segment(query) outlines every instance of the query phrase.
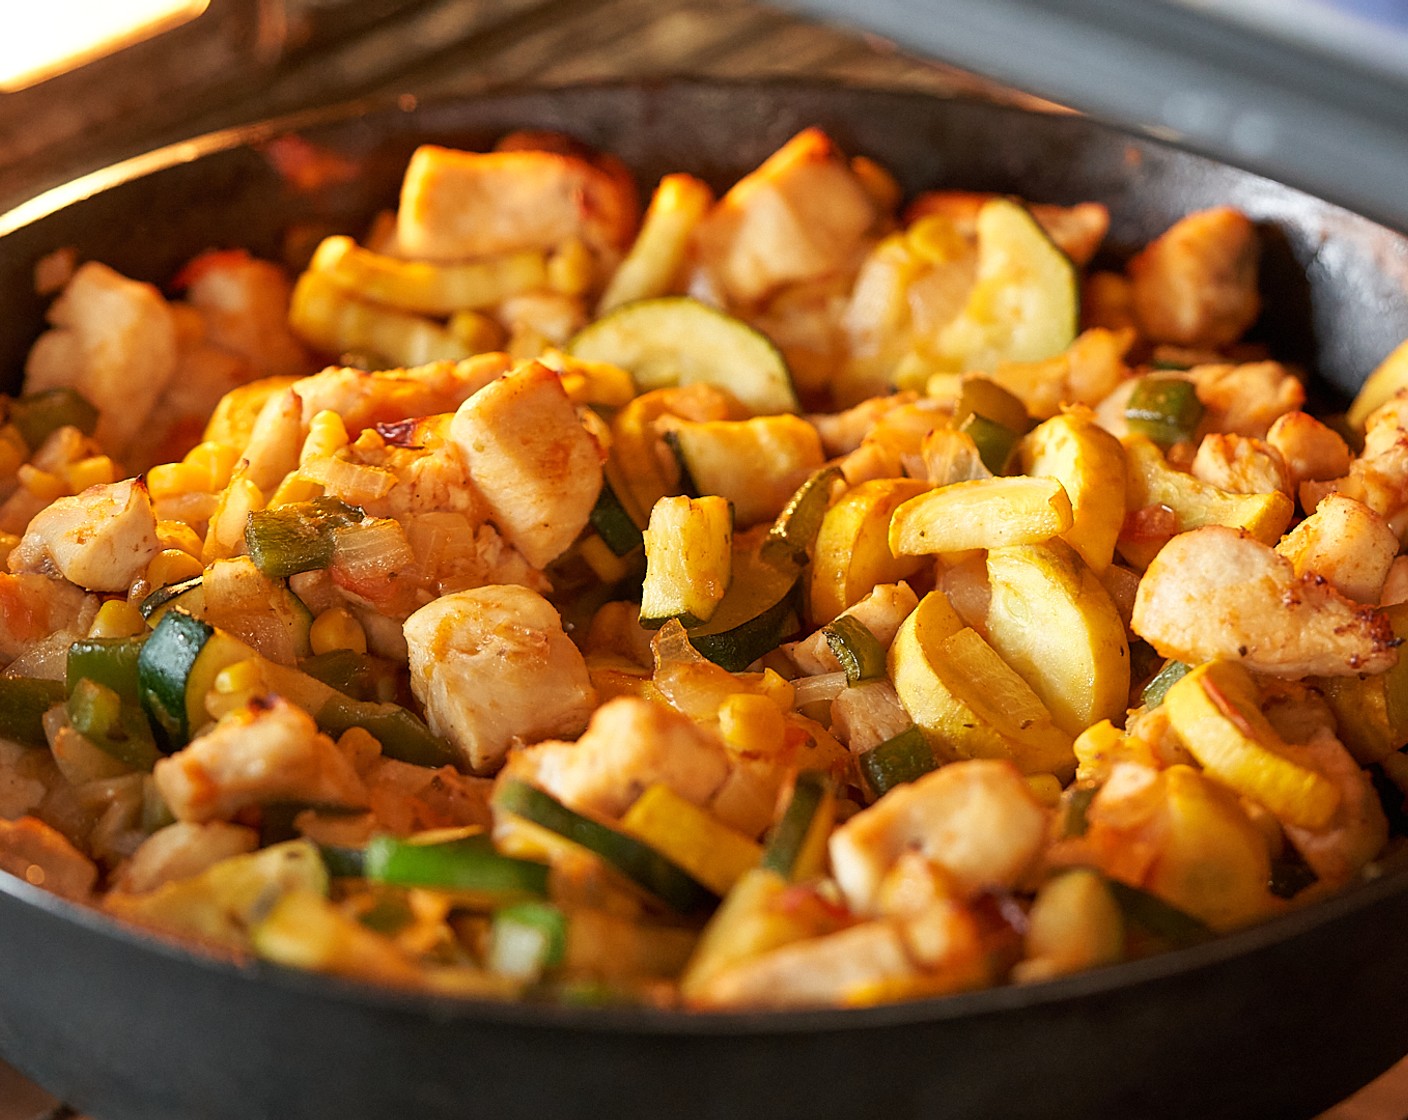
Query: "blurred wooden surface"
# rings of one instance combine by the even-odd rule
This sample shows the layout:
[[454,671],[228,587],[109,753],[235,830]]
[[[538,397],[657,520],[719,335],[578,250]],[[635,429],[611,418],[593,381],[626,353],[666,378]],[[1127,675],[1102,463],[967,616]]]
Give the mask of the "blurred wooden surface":
[[[143,64],[146,57],[71,81],[61,105],[40,86],[22,95],[0,94],[0,212],[48,187],[142,151],[223,127],[363,96],[448,96],[512,85],[558,85],[586,81],[668,75],[725,77],[807,76],[1035,104],[1036,99],[959,70],[907,56],[882,40],[795,17],[784,9],[744,0],[284,0],[284,4],[244,0],[266,20],[276,7],[280,17],[253,29],[241,17],[226,17],[241,38],[221,45],[226,54],[242,51],[246,65],[209,69],[211,50],[185,52],[155,68]],[[1408,1113],[1407,1060],[1320,1120],[1402,1120]],[[0,1120],[72,1120],[74,1114],[0,1062]],[[181,62],[204,70],[196,75],[181,72]],[[45,129],[22,123],[41,119]]]

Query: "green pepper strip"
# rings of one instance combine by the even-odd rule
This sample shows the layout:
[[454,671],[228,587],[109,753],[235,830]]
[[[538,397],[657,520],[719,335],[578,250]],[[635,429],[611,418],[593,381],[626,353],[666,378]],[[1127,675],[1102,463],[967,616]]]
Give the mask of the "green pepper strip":
[[1196,394],[1196,388],[1192,382],[1181,378],[1163,378],[1145,377],[1135,386],[1126,404],[1125,419],[1131,431],[1144,435],[1166,449],[1176,443],[1191,438],[1203,415],[1204,409]]
[[246,527],[245,538],[251,559],[263,574],[277,580],[300,572],[325,568],[332,563],[334,555],[333,529],[361,523],[363,512],[334,498],[323,497],[310,502],[289,504],[270,510],[259,510],[251,513]]
[[1170,688],[1190,671],[1190,666],[1180,661],[1170,659],[1149,682],[1142,691],[1141,698],[1143,703],[1148,709],[1153,710],[1162,704]]
[[933,752],[920,729],[913,725],[860,756],[859,763],[862,774],[876,797],[882,796],[898,785],[911,782],[938,768]]
[[432,768],[453,764],[458,759],[455,751],[447,741],[431,732],[427,725],[409,710],[396,704],[354,700],[339,694],[328,699],[314,715],[318,727],[335,738],[353,727],[362,727],[378,739],[386,756],[401,761]]
[[822,632],[828,646],[845,672],[849,685],[885,678],[887,674],[885,650],[866,625],[852,615],[841,615],[823,628]]
[[151,771],[161,755],[156,746],[151,728],[143,714],[135,707],[125,704],[118,692],[96,681],[85,679],[78,682],[68,700],[67,707],[70,722],[74,729],[100,749],[133,769]]
[[63,682],[41,679],[17,678],[0,678],[0,737],[29,746],[44,747],[47,743],[42,717],[55,705],[64,703],[65,689]]
[[969,415],[961,424],[959,430],[969,435],[977,449],[983,464],[995,475],[1001,475],[1009,465],[1021,439],[1020,432],[976,412]]
[[452,891],[481,892],[517,898],[525,896],[546,897],[548,889],[549,869],[547,864],[505,856],[498,853],[487,835],[476,835],[439,843],[417,843],[386,835],[374,836],[367,845],[363,857],[364,874],[367,879],[392,885],[424,887]]
[[143,635],[119,638],[85,638],[74,642],[68,650],[66,676],[68,692],[72,692],[82,680],[91,680],[110,688],[125,700],[135,701],[139,700],[138,659],[147,637]]
[[38,450],[51,434],[63,426],[74,426],[87,435],[92,435],[96,429],[99,416],[98,410],[88,400],[71,388],[63,387],[25,395],[13,401],[9,409],[9,419],[15,426],[32,452]]
[[360,701],[383,702],[393,701],[398,693],[398,671],[394,663],[385,659],[347,649],[337,649],[301,660],[298,667],[301,671],[344,694]]

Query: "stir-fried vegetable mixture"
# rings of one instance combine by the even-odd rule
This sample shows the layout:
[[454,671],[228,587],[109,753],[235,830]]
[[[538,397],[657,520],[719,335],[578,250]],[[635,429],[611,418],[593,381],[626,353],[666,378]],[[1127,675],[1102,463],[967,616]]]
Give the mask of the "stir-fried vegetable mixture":
[[1408,628],[1408,346],[1388,357],[1343,418],[1307,415],[1301,374],[1243,338],[1259,317],[1257,228],[1232,208],[1189,214],[1122,265],[1104,265],[1107,211],[936,189],[904,202],[890,173],[808,129],[719,197],[689,174],[667,175],[642,209],[626,169],[557,135],[514,134],[489,154],[422,147],[408,165],[399,207],[359,237],[328,237],[297,277],[233,249],[198,256],[165,291],[60,252],[39,271],[56,297],[0,433],[0,868],[124,919],[226,953],[439,992],[718,1007],[864,1004],[1051,977],[1207,938],[1344,888],[1391,854],[1408,784],[1408,675],[1397,649]]

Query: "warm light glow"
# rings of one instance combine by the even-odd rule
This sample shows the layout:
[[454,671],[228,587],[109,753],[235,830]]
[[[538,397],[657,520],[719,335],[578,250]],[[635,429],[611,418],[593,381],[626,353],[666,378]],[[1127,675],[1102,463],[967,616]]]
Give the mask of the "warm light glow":
[[211,0],[43,0],[39,3],[15,5],[18,11],[6,12],[4,33],[0,35],[0,91],[11,93],[194,19],[206,10]]

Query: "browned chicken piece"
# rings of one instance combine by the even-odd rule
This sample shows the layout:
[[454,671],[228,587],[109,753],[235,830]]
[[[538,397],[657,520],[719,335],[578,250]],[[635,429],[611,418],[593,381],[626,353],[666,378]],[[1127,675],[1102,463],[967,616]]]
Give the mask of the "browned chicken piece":
[[1257,285],[1260,248],[1254,225],[1243,213],[1225,206],[1187,215],[1136,255],[1128,264],[1134,311],[1143,332],[1150,340],[1193,347],[1219,348],[1237,341],[1256,319],[1261,308]]
[[1190,469],[1194,476],[1224,491],[1241,494],[1257,494],[1278,491],[1294,498],[1289,472],[1279,452],[1267,441],[1226,433],[1210,433],[1200,442]]
[[614,264],[629,246],[639,220],[639,201],[630,179],[577,155],[538,150],[517,150],[475,154],[427,144],[413,153],[404,178],[397,224],[397,246],[408,257],[437,261],[457,261],[528,249],[551,250],[578,237],[605,263]]
[[829,137],[814,127],[796,136],[730,189],[696,230],[695,240],[701,262],[728,303],[745,307],[760,302],[781,287],[855,269],[868,236],[881,215],[872,197]]
[[79,267],[46,316],[53,327],[36,341],[27,359],[24,388],[27,393],[70,386],[99,408],[96,438],[111,453],[121,458],[144,429],[147,418],[177,369],[177,336],[172,310],[154,286],[127,278],[98,262],[87,262]]
[[471,479],[489,505],[491,518],[511,544],[535,567],[542,568],[564,551],[576,538],[586,524],[601,488],[603,449],[582,424],[556,373],[533,361],[482,388],[457,411],[449,432],[467,462]]
[[1276,550],[1292,562],[1298,577],[1309,573],[1327,580],[1341,595],[1360,603],[1379,604],[1390,568],[1399,550],[1399,538],[1383,518],[1361,502],[1332,493],[1321,501],[1314,511],[1281,540]]
[[575,735],[585,727],[596,698],[582,655],[567,636],[556,610],[540,595],[519,586],[488,586],[442,596],[416,611],[405,622],[412,687],[424,706],[431,729],[447,738],[458,751],[465,767],[483,775],[498,770],[513,741],[534,741],[556,735]]
[[177,278],[177,285],[185,287],[186,301],[200,312],[208,342],[247,361],[252,376],[284,376],[311,373],[314,365],[312,358],[288,326],[288,309],[293,286],[282,268],[272,262],[256,258],[242,250],[221,250],[202,254],[188,263]]
[[143,574],[159,549],[154,510],[143,480],[129,479],[120,482],[93,486],[76,495],[57,499],[32,520],[23,538],[9,555],[8,565],[14,573],[56,574],[87,590],[124,593]]
[[351,762],[317,726],[309,714],[280,697],[259,698],[225,716],[214,727],[181,750],[158,761],[154,771],[156,786],[176,819],[198,823],[214,820],[230,820],[246,807],[274,801],[303,801],[359,808],[367,804],[367,793]]
[[1305,388],[1295,373],[1279,362],[1260,361],[1237,364],[1214,364],[1194,365],[1185,375],[1194,382],[1199,400],[1207,411],[1203,421],[1204,428],[1256,438],[1265,438],[1274,422],[1282,416],[1302,407],[1305,402]]
[[1266,437],[1267,442],[1280,453],[1290,475],[1294,494],[1306,480],[1329,480],[1342,477],[1348,473],[1353,454],[1343,437],[1319,420],[1300,410],[1283,413],[1271,426]]
[[1252,671],[1296,679],[1310,675],[1345,676],[1382,672],[1397,662],[1397,642],[1390,621],[1382,613],[1345,598],[1324,579],[1311,574],[1297,576],[1291,563],[1272,548],[1235,529],[1212,525],[1180,533],[1166,544],[1146,570],[1136,597],[1131,629],[1163,655],[1196,665],[1219,657],[1239,661]]
[[259,845],[258,830],[219,820],[200,823],[180,821],[157,830],[140,845],[127,862],[122,865],[117,876],[117,889],[130,893],[141,893],[153,890],[167,883],[192,877],[224,859],[254,851]]
[[983,890],[1014,888],[1036,861],[1045,837],[1047,813],[1037,801],[1019,770],[1007,761],[980,759],[953,763],[897,788],[835,830],[829,844],[833,874],[851,908],[861,914],[875,914],[881,907],[883,882],[896,861],[906,852],[919,851],[948,877],[958,892],[971,896]]

